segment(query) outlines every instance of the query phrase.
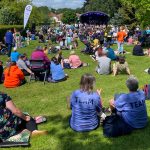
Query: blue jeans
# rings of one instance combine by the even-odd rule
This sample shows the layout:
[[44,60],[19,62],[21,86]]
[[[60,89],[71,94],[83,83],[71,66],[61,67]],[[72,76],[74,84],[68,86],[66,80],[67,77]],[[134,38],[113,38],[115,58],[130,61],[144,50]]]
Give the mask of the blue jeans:
[[122,53],[123,51],[123,42],[119,42],[118,40],[117,45],[118,43],[118,49],[119,53]]

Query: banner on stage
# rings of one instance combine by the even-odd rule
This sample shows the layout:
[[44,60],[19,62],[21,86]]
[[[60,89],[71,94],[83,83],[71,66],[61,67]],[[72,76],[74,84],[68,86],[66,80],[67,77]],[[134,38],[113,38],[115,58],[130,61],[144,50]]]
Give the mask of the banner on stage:
[[32,11],[32,6],[31,5],[27,5],[25,8],[24,13],[24,28],[25,28],[28,22],[30,15]]

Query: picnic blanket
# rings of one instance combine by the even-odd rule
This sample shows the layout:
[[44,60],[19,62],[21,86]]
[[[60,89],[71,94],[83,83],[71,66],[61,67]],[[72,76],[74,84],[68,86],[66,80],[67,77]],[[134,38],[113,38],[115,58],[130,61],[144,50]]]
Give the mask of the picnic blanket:
[[26,129],[16,135],[13,136],[4,141],[5,142],[0,143],[0,147],[2,148],[7,147],[11,147],[26,146],[30,146],[30,135],[31,133]]

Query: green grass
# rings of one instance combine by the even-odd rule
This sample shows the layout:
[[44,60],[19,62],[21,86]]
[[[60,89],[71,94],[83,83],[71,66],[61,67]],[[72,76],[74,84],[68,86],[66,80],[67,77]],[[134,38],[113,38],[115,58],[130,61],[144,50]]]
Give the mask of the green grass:
[[[131,135],[124,136],[117,138],[112,138],[108,139],[103,136],[102,127],[100,127],[96,130],[88,133],[77,133],[70,129],[69,124],[69,119],[71,111],[67,110],[66,103],[66,97],[70,95],[74,90],[79,88],[79,83],[81,75],[85,73],[89,73],[93,74],[96,78],[96,88],[103,88],[102,97],[104,105],[107,106],[109,101],[115,93],[128,92],[126,87],[125,82],[128,77],[127,75],[119,75],[115,77],[111,75],[107,75],[105,76],[99,75],[95,72],[95,68],[97,64],[87,55],[81,54],[80,50],[85,46],[80,43],[80,48],[76,51],[81,56],[82,61],[90,63],[89,67],[82,68],[74,70],[64,70],[69,75],[69,79],[67,81],[55,84],[50,83],[46,83],[44,86],[42,82],[32,82],[18,88],[12,89],[7,89],[0,85],[0,91],[7,93],[11,96],[16,105],[24,111],[28,112],[33,116],[39,115],[43,115],[47,116],[48,120],[46,124],[39,125],[39,129],[44,130],[48,130],[49,132],[48,136],[43,136],[31,138],[31,147],[26,149],[35,150],[100,150],[125,150],[150,150],[150,127],[149,123],[145,129],[141,130],[134,131]],[[126,55],[131,71],[131,73],[138,77],[141,87],[145,84],[149,83],[149,74],[144,73],[144,69],[148,68],[150,65],[148,57],[135,57],[130,54]],[[36,41],[32,42],[30,46],[25,48],[19,49],[19,52],[23,53],[26,52],[29,56],[38,44]],[[150,105],[148,100],[147,105],[148,114],[150,117]],[[132,46],[127,46],[124,48],[128,51],[132,51]],[[0,56],[0,60],[6,61],[8,57],[4,56]],[[66,58],[69,54],[69,51],[64,51],[64,55]],[[12,148],[12,150],[16,149],[19,150],[24,148]],[[116,48],[116,46],[113,47]]]

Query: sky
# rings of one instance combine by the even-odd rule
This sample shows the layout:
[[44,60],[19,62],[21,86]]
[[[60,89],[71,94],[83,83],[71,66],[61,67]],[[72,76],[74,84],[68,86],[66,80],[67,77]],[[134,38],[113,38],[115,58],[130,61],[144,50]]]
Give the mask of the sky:
[[48,6],[50,8],[56,8],[54,9],[63,8],[70,8],[75,9],[83,6],[83,4],[85,0],[33,0],[33,4],[37,6]]

